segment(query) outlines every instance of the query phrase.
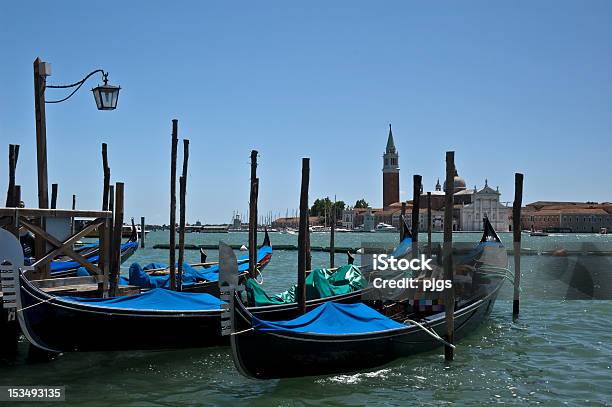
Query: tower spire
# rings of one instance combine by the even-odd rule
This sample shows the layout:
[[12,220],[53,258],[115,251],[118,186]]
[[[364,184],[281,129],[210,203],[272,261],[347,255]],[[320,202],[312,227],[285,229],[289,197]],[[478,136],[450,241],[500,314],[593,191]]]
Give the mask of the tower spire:
[[390,122],[389,124],[389,131],[387,143],[386,148],[386,153],[395,153],[396,151],[392,131],[392,127]]

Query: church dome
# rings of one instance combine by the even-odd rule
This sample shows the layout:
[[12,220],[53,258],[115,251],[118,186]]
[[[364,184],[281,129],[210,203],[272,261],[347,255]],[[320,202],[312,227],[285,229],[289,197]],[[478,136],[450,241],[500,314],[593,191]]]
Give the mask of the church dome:
[[466,189],[466,183],[464,179],[458,175],[457,171],[455,169],[455,173],[453,181],[453,187],[454,193],[461,191]]
[[458,190],[462,190],[466,189],[466,184],[465,180],[456,174],[454,177],[454,189],[457,193]]

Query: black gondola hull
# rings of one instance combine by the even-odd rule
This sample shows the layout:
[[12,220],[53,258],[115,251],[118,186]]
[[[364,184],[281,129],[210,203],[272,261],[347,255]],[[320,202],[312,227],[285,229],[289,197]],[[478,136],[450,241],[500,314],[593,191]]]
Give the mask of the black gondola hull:
[[[332,374],[348,373],[380,367],[397,359],[432,350],[443,345],[421,329],[414,326],[399,332],[390,332],[357,336],[349,340],[341,335],[335,338],[304,334],[287,334],[249,331],[232,336],[234,357],[237,368],[246,376],[261,379],[285,378]],[[489,315],[495,302],[498,292],[497,290],[485,299],[455,313],[455,340],[459,340],[475,330]],[[242,307],[238,306],[236,310],[237,332],[251,327],[248,313],[237,311]],[[444,336],[447,330],[444,316],[430,322],[429,327],[434,329],[438,335]]]
[[[221,318],[221,310],[191,311],[187,312],[175,311],[144,311],[113,309],[66,301],[59,297],[48,295],[32,285],[22,274],[20,280],[20,300],[23,311],[19,313],[19,321],[28,340],[39,348],[55,352],[84,351],[155,350],[163,349],[206,347],[229,344],[229,338],[220,334]],[[300,314],[296,304],[279,305],[249,308],[253,314],[271,320],[281,320],[293,318]],[[350,303],[361,301],[362,291],[335,297],[337,301]],[[330,299],[320,299],[307,302],[307,309],[311,309]]]

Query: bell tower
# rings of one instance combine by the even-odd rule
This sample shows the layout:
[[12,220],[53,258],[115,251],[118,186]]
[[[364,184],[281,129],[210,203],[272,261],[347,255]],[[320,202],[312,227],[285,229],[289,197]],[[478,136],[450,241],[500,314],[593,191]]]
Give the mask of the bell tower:
[[400,201],[399,192],[399,167],[398,156],[394,142],[391,125],[389,123],[389,131],[385,154],[383,156],[383,208],[386,209],[392,204]]

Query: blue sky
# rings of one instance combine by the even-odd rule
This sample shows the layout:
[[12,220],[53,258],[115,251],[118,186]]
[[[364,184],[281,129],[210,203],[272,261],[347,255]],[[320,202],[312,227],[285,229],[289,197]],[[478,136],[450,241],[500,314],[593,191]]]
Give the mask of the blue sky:
[[[88,2],[6,2],[0,15],[2,52],[0,106],[0,192],[5,194],[8,142],[22,145],[17,177],[27,203],[36,204],[36,179],[32,63],[37,55],[53,64],[52,84],[72,83],[97,67],[110,71],[110,83],[122,85],[117,111],[97,112],[90,90],[99,79],[91,80],[68,102],[47,106],[49,181],[59,183],[59,207],[69,207],[74,192],[80,209],[94,209],[100,207],[102,174],[99,144],[107,141],[113,181],[126,182],[126,216],[146,216],[150,222],[168,223],[171,118],[179,118],[179,135],[192,141],[188,185],[188,221],[228,222],[233,210],[246,211],[248,198],[249,152],[254,148],[260,151],[260,212],[281,212],[299,205],[300,157],[311,157],[310,198],[330,195],[351,203],[364,196],[374,207],[382,204],[382,157],[390,121],[400,155],[402,199],[410,198],[413,174],[421,173],[427,190],[444,174],[444,151],[455,149],[457,168],[469,186],[499,185],[503,201],[512,201],[514,172],[525,172],[525,200],[579,200],[612,201],[610,177],[612,166],[612,1],[417,2],[399,1],[269,2],[142,1],[92,3]],[[46,97],[53,100],[64,93],[49,90]]]

